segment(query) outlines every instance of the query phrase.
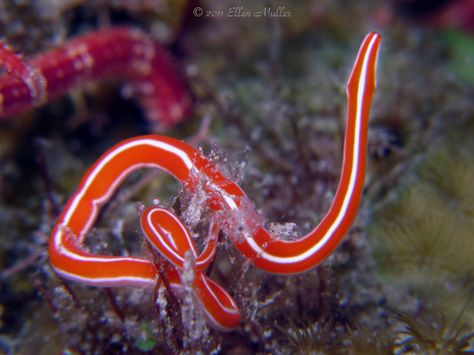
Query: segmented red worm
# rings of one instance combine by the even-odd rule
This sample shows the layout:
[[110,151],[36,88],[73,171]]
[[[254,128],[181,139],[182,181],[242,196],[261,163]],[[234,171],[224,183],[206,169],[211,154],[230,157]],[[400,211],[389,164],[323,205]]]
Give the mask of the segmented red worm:
[[61,46],[38,55],[26,62],[0,42],[0,68],[4,68],[8,73],[0,78],[0,122],[12,116],[26,111],[45,102],[64,94],[71,89],[92,81],[108,78],[121,78],[129,81],[140,100],[149,120],[166,128],[183,120],[191,111],[191,99],[169,56],[163,48],[138,29],[123,27],[113,27],[88,33],[73,39]]

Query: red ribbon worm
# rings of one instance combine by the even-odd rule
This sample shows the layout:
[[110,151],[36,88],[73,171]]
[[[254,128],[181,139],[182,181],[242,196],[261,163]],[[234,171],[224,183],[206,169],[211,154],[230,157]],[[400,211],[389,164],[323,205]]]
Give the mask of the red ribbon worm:
[[[83,241],[95,221],[101,206],[108,202],[117,188],[130,173],[141,168],[158,168],[171,174],[191,193],[197,189],[204,189],[207,197],[206,203],[214,211],[210,231],[210,245],[199,255],[186,229],[174,215],[160,208],[149,208],[142,214],[141,223],[145,235],[154,248],[179,270],[183,269],[186,251],[190,251],[195,261],[195,293],[213,325],[221,329],[232,329],[239,324],[238,311],[234,302],[222,288],[204,276],[201,271],[209,262],[215,250],[215,228],[224,230],[236,248],[256,266],[268,272],[280,274],[292,274],[302,272],[316,266],[332,253],[348,230],[355,217],[361,198],[364,181],[369,110],[375,87],[376,63],[381,36],[373,31],[366,36],[360,48],[347,85],[348,106],[341,177],[331,206],[323,219],[311,232],[297,240],[287,241],[274,236],[263,226],[253,205],[240,187],[217,170],[215,166],[198,151],[185,143],[175,139],[156,135],[142,136],[126,140],[109,149],[88,171],[82,180],[78,189],[69,200],[52,233],[49,250],[51,263],[58,274],[65,278],[95,286],[135,286],[154,287],[157,277],[156,267],[151,261],[141,257],[95,255],[84,250]],[[169,272],[173,287],[180,288],[179,275]]]

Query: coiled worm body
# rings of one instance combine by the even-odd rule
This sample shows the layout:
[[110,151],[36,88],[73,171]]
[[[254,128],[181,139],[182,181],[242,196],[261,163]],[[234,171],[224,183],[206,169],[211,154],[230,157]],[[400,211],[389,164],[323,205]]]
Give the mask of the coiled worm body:
[[[84,250],[83,243],[85,237],[95,222],[101,206],[108,202],[117,188],[130,173],[140,168],[153,168],[163,170],[171,174],[191,193],[197,189],[203,189],[207,197],[206,202],[216,220],[211,221],[209,234],[210,244],[199,255],[186,228],[172,213],[157,207],[147,208],[142,215],[141,225],[145,235],[152,246],[178,270],[183,270],[186,252],[190,251],[195,263],[195,287],[196,295],[212,325],[220,329],[232,329],[239,324],[238,308],[225,290],[201,273],[215,254],[216,236],[219,228],[224,230],[236,248],[257,267],[269,272],[279,274],[295,274],[312,268],[332,253],[351,226],[360,203],[364,181],[369,110],[375,87],[376,63],[381,36],[373,31],[363,41],[347,84],[348,105],[341,176],[332,204],[322,221],[308,234],[292,241],[282,240],[270,233],[261,222],[255,209],[242,189],[234,182],[226,177],[196,149],[176,139],[155,135],[141,136],[126,140],[109,149],[88,171],[82,180],[77,191],[71,196],[52,233],[49,250],[51,263],[58,274],[65,278],[94,286],[126,286],[153,287],[158,277],[156,267],[152,261],[134,256],[109,256],[92,254]],[[180,288],[180,279],[174,270],[168,274],[173,287]]]

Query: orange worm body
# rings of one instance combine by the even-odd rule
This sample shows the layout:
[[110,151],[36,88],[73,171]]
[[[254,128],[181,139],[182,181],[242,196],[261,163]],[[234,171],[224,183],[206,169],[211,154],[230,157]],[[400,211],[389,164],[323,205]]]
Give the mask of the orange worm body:
[[[153,287],[158,274],[153,263],[143,258],[96,255],[86,252],[82,246],[85,236],[94,223],[101,206],[107,202],[123,180],[133,171],[145,167],[161,169],[171,174],[191,192],[203,187],[208,198],[206,202],[220,219],[219,225],[229,236],[235,247],[256,266],[268,272],[280,274],[292,274],[302,272],[315,266],[331,254],[351,226],[360,203],[364,181],[369,110],[375,87],[376,63],[381,36],[373,32],[367,35],[360,48],[347,85],[348,102],[342,171],[338,187],[331,206],[323,219],[311,232],[297,240],[286,241],[274,236],[263,226],[253,205],[240,187],[217,170],[213,164],[192,147],[176,139],[155,135],[142,136],[123,141],[106,152],[87,172],[74,195],[70,198],[52,233],[49,250],[51,263],[58,274],[69,279],[95,286],[138,286]],[[179,270],[183,269],[186,251],[190,251],[196,263],[194,289],[212,325],[222,329],[231,329],[239,324],[239,316],[234,302],[222,288],[204,276],[201,271],[210,261],[215,250],[215,224],[211,223],[210,244],[199,256],[186,229],[178,219],[170,213],[160,208],[149,208],[142,214],[141,223],[145,235],[154,248]],[[179,278],[171,274],[173,287],[179,288]]]

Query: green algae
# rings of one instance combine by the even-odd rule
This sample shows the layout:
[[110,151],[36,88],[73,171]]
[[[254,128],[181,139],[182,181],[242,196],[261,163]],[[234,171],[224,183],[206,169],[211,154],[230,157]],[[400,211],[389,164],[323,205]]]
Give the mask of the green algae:
[[[372,217],[369,231],[380,274],[396,283],[413,291],[420,297],[428,308],[440,310],[451,320],[471,295],[474,282],[474,261],[472,254],[474,247],[473,233],[474,229],[474,162],[472,158],[472,149],[470,125],[469,120],[465,125],[447,128],[442,138],[438,138],[435,148],[431,149],[411,171],[406,171],[398,187],[394,188],[391,199],[377,208]],[[463,316],[465,322],[472,327],[474,323],[474,310],[470,307]],[[455,136],[456,141],[448,141]],[[460,140],[464,136],[466,141]]]
[[472,36],[459,31],[452,30],[450,31],[446,31],[445,36],[449,46],[451,58],[452,58],[450,64],[461,80],[465,80],[474,86],[474,39]]

